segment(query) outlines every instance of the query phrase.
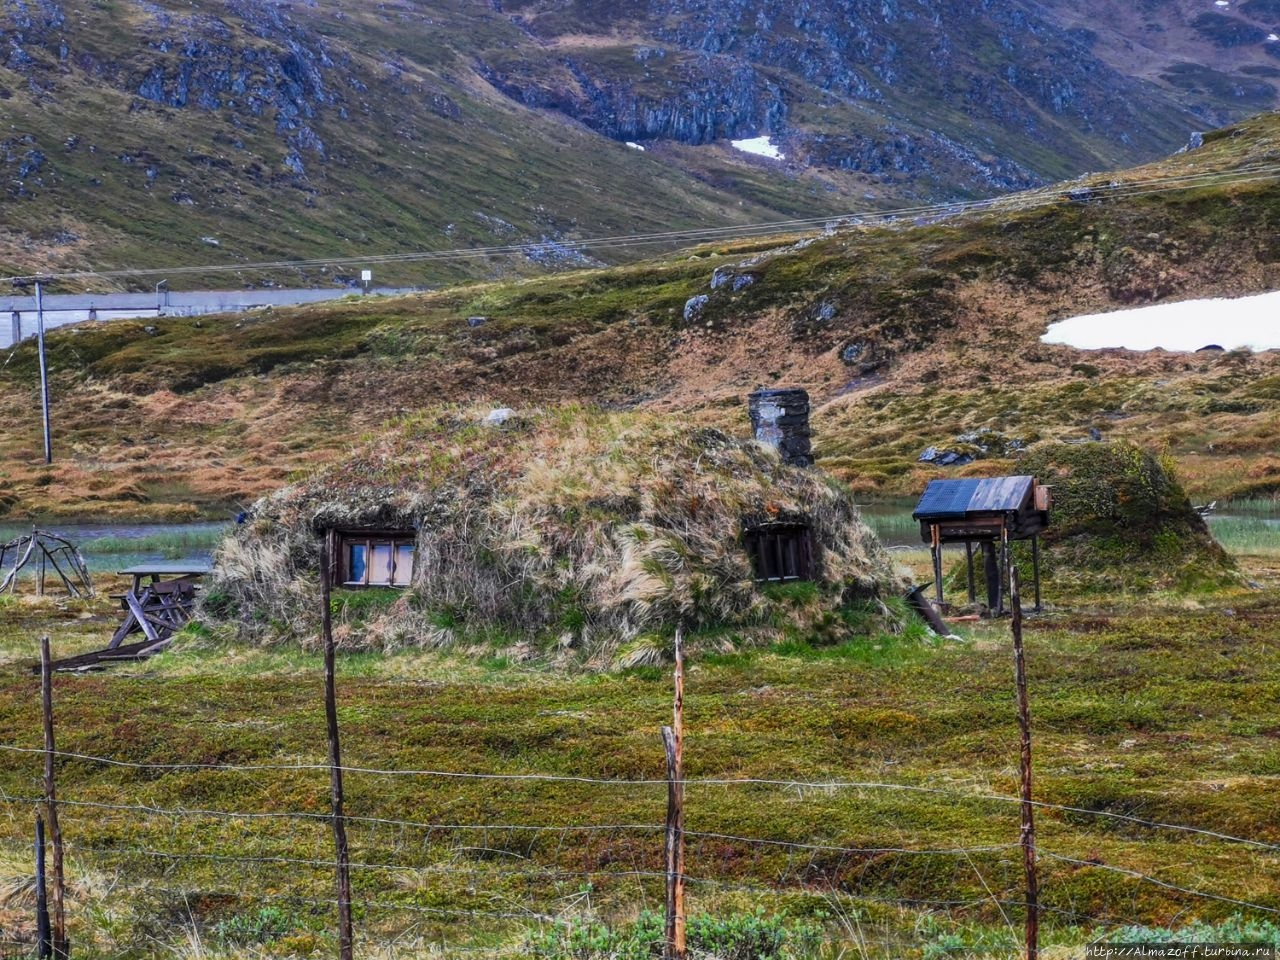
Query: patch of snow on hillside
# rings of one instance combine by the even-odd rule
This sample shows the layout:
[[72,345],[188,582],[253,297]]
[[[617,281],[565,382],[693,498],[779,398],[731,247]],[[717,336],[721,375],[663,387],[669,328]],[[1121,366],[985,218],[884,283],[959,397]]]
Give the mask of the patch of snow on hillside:
[[638,143],[632,141],[628,141],[624,143],[629,148],[643,152],[645,151],[645,147]]
[[730,140],[731,144],[735,149],[755,155],[778,160],[784,160],[784,156],[774,144],[769,136],[758,137],[738,140]]
[[1207,299],[1155,305],[1103,314],[1085,315],[1053,323],[1041,338],[1043,342],[1065,344],[1082,349],[1124,348],[1134,350],[1163,349],[1173,351],[1194,351],[1211,344],[1227,349],[1247,348],[1257,351],[1280,349],[1280,291],[1261,295],[1232,299]]
[[1273,33],[1268,35],[1267,40],[1273,42],[1280,41],[1280,35]]

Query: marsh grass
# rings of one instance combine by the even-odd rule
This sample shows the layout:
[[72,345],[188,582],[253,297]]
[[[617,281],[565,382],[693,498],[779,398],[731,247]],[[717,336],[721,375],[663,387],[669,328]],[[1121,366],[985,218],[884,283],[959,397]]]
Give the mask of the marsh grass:
[[1241,556],[1280,556],[1280,520],[1273,515],[1257,513],[1237,516],[1212,516],[1207,520],[1210,530],[1217,541],[1231,554]]
[[136,537],[116,535],[107,535],[89,538],[78,543],[80,550],[88,558],[128,554],[158,554],[168,559],[180,559],[202,553],[209,554],[225,536],[228,528],[223,525],[203,525],[195,526],[184,525],[177,530],[152,532]]

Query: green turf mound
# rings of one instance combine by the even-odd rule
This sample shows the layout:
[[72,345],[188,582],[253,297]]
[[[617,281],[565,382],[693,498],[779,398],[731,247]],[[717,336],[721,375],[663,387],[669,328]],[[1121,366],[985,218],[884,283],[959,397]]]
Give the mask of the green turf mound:
[[1195,510],[1167,461],[1127,442],[1070,444],[1041,444],[1019,461],[1018,472],[1032,475],[1052,487],[1053,505],[1051,525],[1044,538],[1044,569],[1047,580],[1059,590],[1094,592],[1165,590],[1176,592],[1197,592],[1240,583],[1234,563],[1211,535],[1202,517]]
[[[345,591],[336,598],[340,640],[354,647],[471,645],[521,656],[584,661],[597,666],[657,657],[678,621],[688,626],[695,646],[772,639],[791,629],[826,631],[832,638],[868,628],[868,615],[889,614],[881,601],[904,588],[884,548],[861,520],[850,491],[820,472],[788,467],[767,447],[673,419],[572,408],[514,416],[499,426],[483,422],[483,411],[450,411],[409,420],[355,456],[258,502],[249,519],[219,549],[204,616],[255,642],[315,642],[318,617],[319,528],[416,528],[416,556],[410,589]],[[746,528],[788,522],[809,525],[816,563],[811,582],[759,585],[743,536]]]

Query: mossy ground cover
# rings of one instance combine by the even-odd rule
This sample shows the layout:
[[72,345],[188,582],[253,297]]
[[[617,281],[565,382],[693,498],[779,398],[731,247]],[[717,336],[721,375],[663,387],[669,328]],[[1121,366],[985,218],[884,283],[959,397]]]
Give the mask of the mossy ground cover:
[[[826,945],[805,955],[931,956],[986,947],[1008,955],[1018,921],[1017,739],[1006,623],[962,625],[963,642],[931,642],[912,632],[821,647],[798,636],[770,650],[704,656],[690,664],[686,720],[688,776],[693,780],[770,780],[796,784],[689,784],[691,909],[713,915],[778,914],[797,929],[817,924]],[[348,783],[359,934],[369,956],[450,954],[464,947],[514,957],[564,921],[624,923],[660,903],[662,784],[662,757],[658,727],[669,719],[670,680],[661,668],[592,675],[423,652],[342,657],[338,669],[345,762],[356,768],[541,776],[526,780],[350,773]],[[1250,911],[1141,878],[1277,909],[1275,849],[1142,823],[1188,825],[1270,844],[1280,843],[1270,788],[1280,769],[1279,569],[1271,558],[1243,558],[1246,570],[1266,587],[1191,600],[1155,597],[1109,602],[1050,594],[1051,612],[1028,623],[1038,799],[1051,806],[1039,810],[1047,941],[1066,949],[1115,924],[1180,925]],[[72,883],[71,932],[90,956],[161,956],[199,944],[214,955],[304,956],[332,948],[332,880],[321,862],[330,856],[324,750],[319,658],[301,651],[220,646],[194,630],[172,652],[143,665],[55,681],[60,749],[147,765],[242,765],[260,770],[108,766],[67,757],[58,767]],[[103,642],[112,625],[109,605],[4,600],[1,609],[0,744],[39,745],[36,681],[25,668],[42,632],[67,654]],[[0,767],[6,871],[21,871],[39,779],[39,757],[5,751]],[[26,914],[11,906],[4,920],[13,928]],[[916,787],[809,786],[832,782]],[[246,819],[199,811],[270,814]]]

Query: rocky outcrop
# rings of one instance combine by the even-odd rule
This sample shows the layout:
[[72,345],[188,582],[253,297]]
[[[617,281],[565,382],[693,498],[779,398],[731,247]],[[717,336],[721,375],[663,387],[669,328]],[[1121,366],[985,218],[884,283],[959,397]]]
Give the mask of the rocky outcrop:
[[[783,127],[787,110],[781,88],[761,74],[754,66],[736,59],[712,57],[684,59],[667,65],[673,77],[668,93],[658,96],[639,90],[635,77],[611,77],[588,61],[577,58],[562,59],[547,71],[507,70],[481,61],[479,70],[496,88],[525,105],[562,111],[615,141],[669,139],[693,145]],[[545,79],[555,68],[563,71],[568,82],[558,85],[548,84]]]
[[651,0],[621,16],[631,20],[627,33],[643,36],[626,57],[615,44],[577,43],[557,4],[523,3],[517,19],[523,32],[559,51],[559,59],[536,70],[504,53],[479,59],[481,72],[499,89],[523,103],[564,112],[607,136],[624,141],[667,138],[689,144],[766,133],[784,137],[793,148],[787,159],[886,177],[908,177],[979,193],[1026,188],[1096,161],[1096,141],[1109,142],[1123,154],[1140,141],[1154,154],[1175,148],[1185,138],[1185,127],[1172,133],[1168,124],[1177,107],[1151,108],[1160,92],[1105,65],[1092,51],[1095,35],[1054,24],[1040,7],[1013,0],[913,0]]
[[1045,179],[1015,161],[990,154],[983,155],[935,131],[910,131],[891,125],[876,136],[818,135],[802,139],[802,148],[811,162],[817,165],[861,172],[879,176],[897,174],[928,178],[939,184],[969,181],[970,188],[981,192],[1021,190],[1042,184]]

